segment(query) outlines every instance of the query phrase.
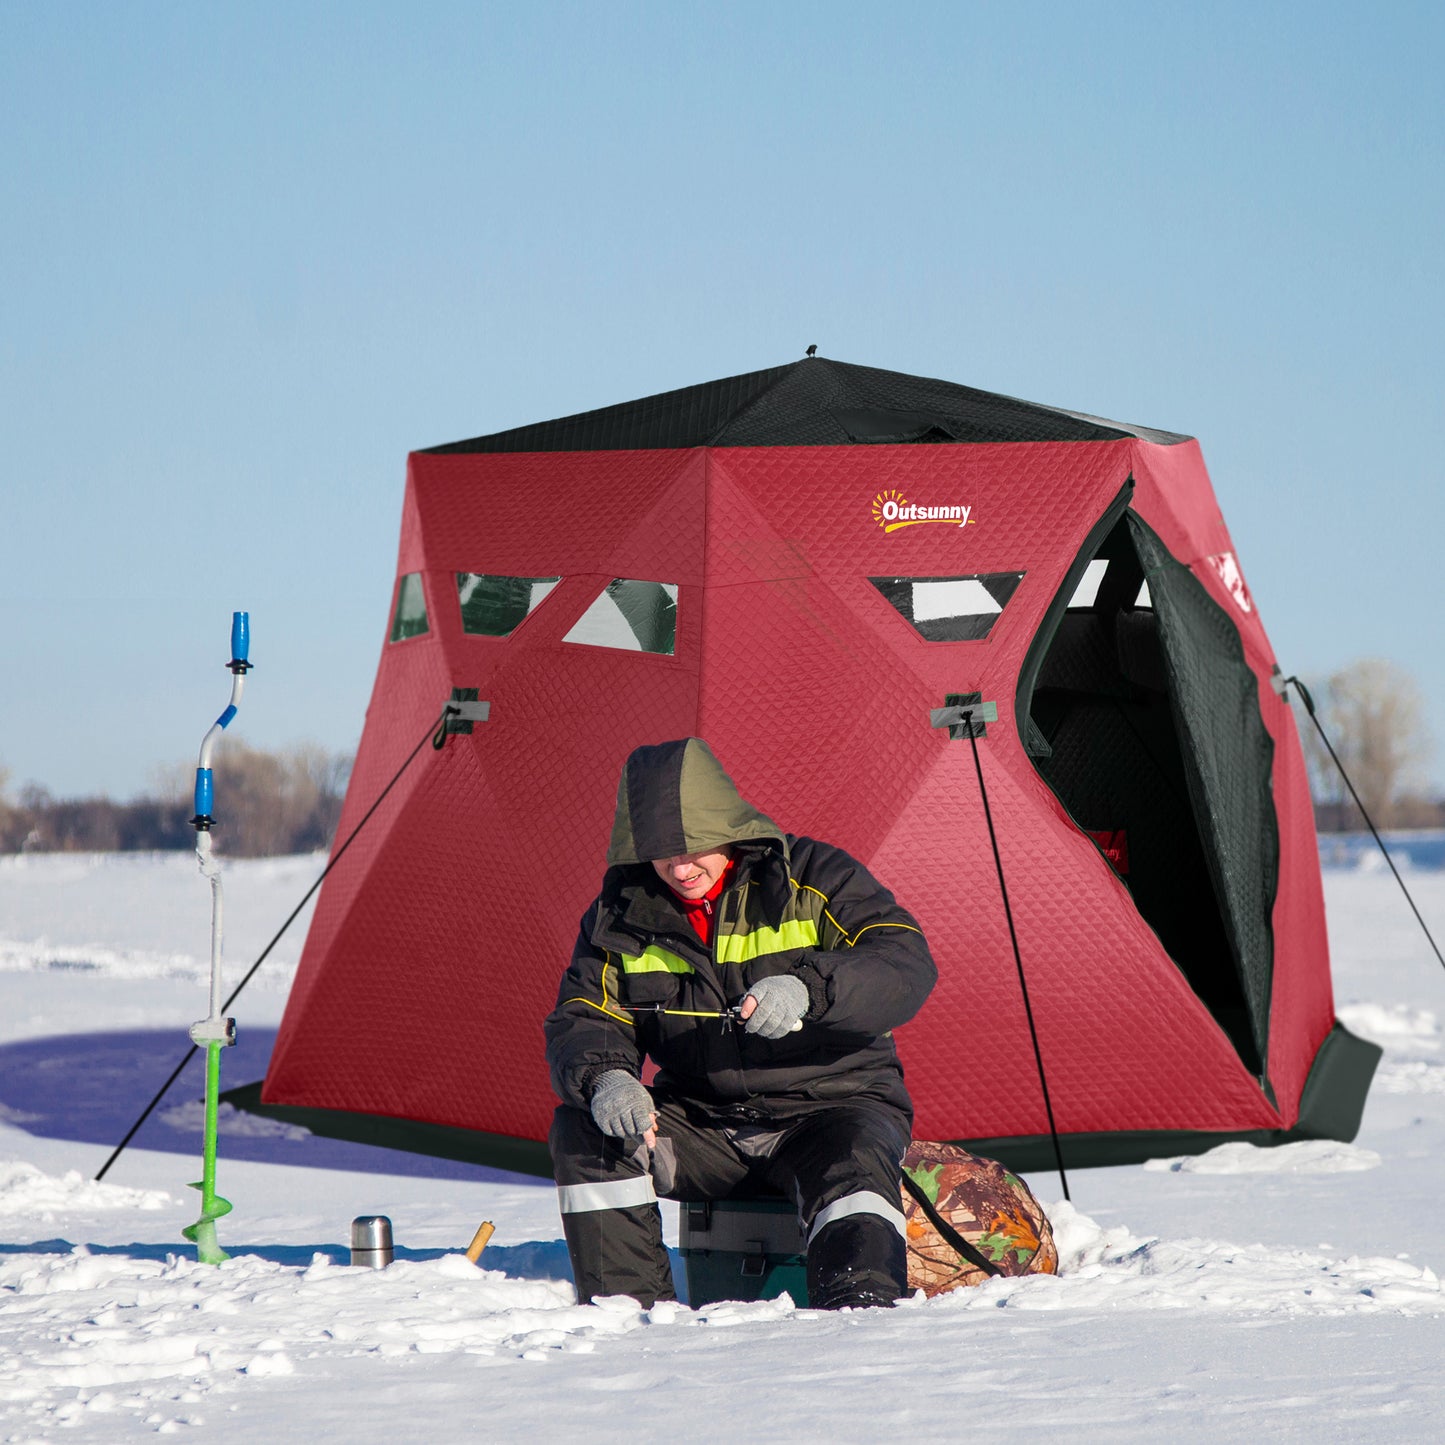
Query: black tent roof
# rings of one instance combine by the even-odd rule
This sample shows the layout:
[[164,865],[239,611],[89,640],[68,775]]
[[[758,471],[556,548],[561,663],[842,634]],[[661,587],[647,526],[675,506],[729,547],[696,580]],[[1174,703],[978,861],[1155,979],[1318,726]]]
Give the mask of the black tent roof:
[[966,443],[1050,441],[1109,441],[1131,436],[1166,445],[1189,440],[1187,436],[1112,421],[990,393],[953,383],[813,357],[776,367],[688,387],[579,414],[426,449],[429,454],[614,450],[744,446],[836,445],[915,442]]

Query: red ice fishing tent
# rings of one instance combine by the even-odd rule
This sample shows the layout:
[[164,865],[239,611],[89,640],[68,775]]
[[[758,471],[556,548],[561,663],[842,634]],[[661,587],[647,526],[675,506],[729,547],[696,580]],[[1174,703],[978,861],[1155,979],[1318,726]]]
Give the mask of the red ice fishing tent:
[[1194,440],[912,376],[812,359],[412,454],[387,636],[337,838],[345,839],[454,696],[477,701],[439,749],[422,748],[324,886],[261,1095],[241,1102],[329,1133],[546,1173],[545,1137],[553,1107],[539,1029],[603,866],[621,761],[638,744],[702,735],[749,799],[788,829],[844,845],[892,889],[924,925],[942,975],[929,1004],[897,1037],[923,1138],[957,1140],[1023,1167],[1051,1163],[1048,1128],[971,742],[933,713],[970,697],[986,730],[977,745],[1065,1163],[1075,1166],[1206,1148],[1226,1138],[1353,1137],[1378,1052],[1335,1022],[1316,843],[1301,751],[1272,653]]

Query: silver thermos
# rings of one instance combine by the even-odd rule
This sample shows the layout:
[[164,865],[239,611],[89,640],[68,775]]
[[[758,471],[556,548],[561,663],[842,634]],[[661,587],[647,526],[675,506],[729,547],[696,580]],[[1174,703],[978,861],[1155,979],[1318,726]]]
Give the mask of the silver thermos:
[[384,1268],[393,1261],[393,1245],[392,1224],[390,1218],[384,1215],[368,1215],[355,1218],[352,1223],[350,1262],[352,1266],[361,1266],[373,1268]]

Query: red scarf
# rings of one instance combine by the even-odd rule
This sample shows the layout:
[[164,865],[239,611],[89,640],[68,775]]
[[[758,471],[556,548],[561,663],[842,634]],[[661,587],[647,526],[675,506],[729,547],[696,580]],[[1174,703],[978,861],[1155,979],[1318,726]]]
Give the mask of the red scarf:
[[730,858],[717,881],[702,898],[693,900],[674,893],[677,900],[689,922],[704,944],[711,947],[716,901],[728,885],[735,862]]

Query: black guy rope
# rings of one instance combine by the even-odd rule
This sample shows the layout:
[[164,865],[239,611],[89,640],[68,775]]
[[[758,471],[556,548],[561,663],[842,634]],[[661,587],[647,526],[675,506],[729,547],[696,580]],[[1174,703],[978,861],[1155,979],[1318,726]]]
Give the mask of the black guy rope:
[[1280,688],[1292,686],[1296,689],[1319,736],[1341,776],[1426,937],[1438,961],[1445,967],[1445,960],[1411,895],[1390,854],[1333,746],[1330,742],[1318,718],[1313,700],[1307,687],[1295,675],[1278,682]]
[[961,718],[966,724],[977,775],[1015,961],[1046,1111],[1055,1158],[1065,1200],[1071,1202],[1071,1198],[1034,1018],[1005,879],[1002,861],[988,797],[971,711],[964,710]]
[[[462,709],[450,702],[444,706],[437,725],[429,724],[426,732],[309,889],[222,1005],[221,1014],[225,1014],[279,941],[395,785],[429,740],[439,747],[436,736],[445,741],[447,720]],[[147,1105],[94,1177],[96,1182],[100,1182],[199,1050],[193,1043],[180,1062]]]

